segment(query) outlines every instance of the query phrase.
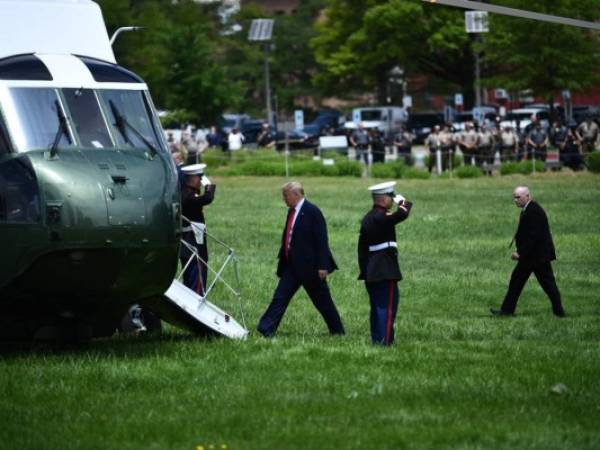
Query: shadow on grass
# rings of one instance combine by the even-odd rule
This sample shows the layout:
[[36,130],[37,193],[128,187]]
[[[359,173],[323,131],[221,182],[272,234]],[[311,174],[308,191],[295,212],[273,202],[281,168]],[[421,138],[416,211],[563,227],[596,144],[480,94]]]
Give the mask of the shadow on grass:
[[50,342],[18,341],[8,341],[0,342],[0,357],[4,359],[19,358],[25,356],[84,356],[120,358],[139,358],[158,353],[162,356],[166,356],[176,351],[176,344],[185,343],[196,343],[201,344],[210,343],[221,338],[217,337],[210,337],[195,335],[190,333],[173,331],[168,332],[136,334],[131,333],[125,334],[117,334],[107,338],[94,339],[89,342],[81,344],[69,344]]

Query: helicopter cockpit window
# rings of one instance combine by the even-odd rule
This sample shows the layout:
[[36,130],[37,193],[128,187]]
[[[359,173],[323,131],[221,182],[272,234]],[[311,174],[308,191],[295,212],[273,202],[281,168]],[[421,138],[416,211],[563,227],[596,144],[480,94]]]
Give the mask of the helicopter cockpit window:
[[8,136],[5,130],[4,125],[2,122],[2,117],[0,117],[0,158],[4,155],[10,152],[10,146]]
[[[0,103],[7,127],[17,150],[22,152],[37,149],[46,149],[51,147],[60,130],[58,112],[56,108],[60,106],[58,94],[54,88],[4,88],[0,87]],[[72,141],[62,132],[59,138],[58,147],[73,146]]]
[[97,148],[114,147],[94,93],[91,89],[63,89],[63,93],[73,121],[73,125],[79,138],[81,147],[93,147]]
[[109,121],[118,146],[129,146],[148,150],[149,144],[156,149],[162,149],[151,115],[152,114],[146,102],[142,91],[126,90],[100,90],[98,93],[106,111],[108,111]]
[[40,205],[40,196],[36,176],[30,161],[26,156],[17,158],[6,161],[0,164],[0,223],[39,223],[41,220]]

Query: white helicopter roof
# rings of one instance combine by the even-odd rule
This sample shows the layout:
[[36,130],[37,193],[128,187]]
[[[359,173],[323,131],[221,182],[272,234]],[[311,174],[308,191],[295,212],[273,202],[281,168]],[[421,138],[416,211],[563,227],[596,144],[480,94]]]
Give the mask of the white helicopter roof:
[[110,62],[116,63],[100,8],[97,4],[90,0],[0,0],[0,59],[10,56],[29,53],[52,54],[68,54],[88,56]]

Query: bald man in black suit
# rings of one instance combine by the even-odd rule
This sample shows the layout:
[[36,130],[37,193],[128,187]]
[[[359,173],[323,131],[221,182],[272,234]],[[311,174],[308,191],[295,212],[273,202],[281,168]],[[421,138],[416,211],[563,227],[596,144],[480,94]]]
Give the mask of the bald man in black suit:
[[512,255],[512,259],[518,262],[512,273],[507,293],[500,309],[490,309],[492,315],[513,315],[521,292],[531,273],[535,275],[542,288],[551,301],[553,312],[557,317],[565,317],[565,312],[561,302],[561,298],[552,269],[551,262],[556,259],[555,250],[546,213],[538,203],[533,201],[528,188],[524,186],[518,186],[513,193],[513,198],[516,206],[522,209],[518,227],[515,236],[516,250]]

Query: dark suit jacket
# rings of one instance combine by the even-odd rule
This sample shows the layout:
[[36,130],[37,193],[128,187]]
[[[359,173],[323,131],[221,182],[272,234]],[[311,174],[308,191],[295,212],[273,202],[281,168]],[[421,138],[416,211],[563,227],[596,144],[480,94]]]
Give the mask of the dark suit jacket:
[[547,217],[542,207],[534,201],[531,201],[521,215],[518,228],[515,237],[517,250],[520,262],[533,265],[543,262],[548,262],[556,259],[555,250]]
[[287,268],[291,269],[295,276],[304,283],[311,283],[318,282],[318,270],[326,270],[331,274],[337,267],[329,248],[326,221],[319,208],[305,199],[294,224],[289,252],[289,260],[286,259],[284,250],[285,222],[278,256],[277,276],[281,277]]

